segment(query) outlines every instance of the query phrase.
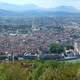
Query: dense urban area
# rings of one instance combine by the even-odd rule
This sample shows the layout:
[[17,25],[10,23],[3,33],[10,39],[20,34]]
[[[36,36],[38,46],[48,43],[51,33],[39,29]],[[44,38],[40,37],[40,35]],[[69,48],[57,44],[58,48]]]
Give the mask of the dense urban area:
[[0,80],[80,80],[80,5],[80,0],[0,0]]
[[3,17],[0,17],[0,80],[80,80],[80,62],[77,61],[80,61],[80,16],[53,16],[37,17],[23,17],[17,16],[9,17],[11,16],[7,16]]
[[[60,57],[62,58],[63,56],[70,57],[74,57],[78,56],[79,58],[80,50],[80,21],[80,17],[78,16],[73,16],[53,17],[49,16],[51,17],[44,16],[46,17],[16,17],[10,17],[4,16],[6,17],[0,17],[0,53],[1,57],[5,57],[6,60],[6,58],[5,56],[9,57],[10,56],[20,56],[20,59],[22,59],[21,56],[28,56],[32,55],[33,56],[29,58],[32,59],[36,59],[36,55],[38,60],[40,55],[46,57],[44,56],[49,56],[49,58],[54,59],[52,58],[56,59]],[[52,51],[51,53],[50,49],[52,44],[54,45],[57,44],[64,48],[65,51],[60,53],[61,52],[57,53],[56,51]],[[51,58],[50,56],[51,54]],[[54,49],[54,46],[53,47]],[[41,58],[42,60],[42,57]]]

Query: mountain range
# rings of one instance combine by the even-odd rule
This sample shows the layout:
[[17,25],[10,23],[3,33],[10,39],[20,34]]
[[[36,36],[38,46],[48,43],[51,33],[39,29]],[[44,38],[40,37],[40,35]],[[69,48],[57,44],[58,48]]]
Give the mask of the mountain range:
[[34,16],[32,15],[38,16],[42,16],[53,15],[57,14],[55,15],[59,15],[63,14],[61,15],[66,14],[79,14],[80,12],[80,10],[75,8],[76,7],[68,6],[61,6],[54,8],[47,8],[49,9],[42,8],[38,6],[33,4],[23,5],[17,5],[5,3],[0,3],[0,16]]

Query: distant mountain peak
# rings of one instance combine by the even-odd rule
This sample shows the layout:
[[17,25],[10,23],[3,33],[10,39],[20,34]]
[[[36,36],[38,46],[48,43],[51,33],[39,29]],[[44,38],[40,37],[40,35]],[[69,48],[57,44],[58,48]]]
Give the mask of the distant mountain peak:
[[63,6],[59,6],[55,8],[54,9],[53,7],[54,11],[65,12],[76,12],[80,11],[76,8],[72,6],[67,6],[61,5]]
[[18,11],[16,12],[21,11],[34,10],[42,9],[38,6],[33,4],[18,5],[6,3],[0,3],[0,9],[11,11]]

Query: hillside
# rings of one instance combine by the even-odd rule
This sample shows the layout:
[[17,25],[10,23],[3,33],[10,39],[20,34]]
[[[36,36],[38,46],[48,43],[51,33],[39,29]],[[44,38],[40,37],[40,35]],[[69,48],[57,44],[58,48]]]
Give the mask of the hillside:
[[48,9],[42,8],[38,6],[33,4],[23,5],[17,5],[4,3],[0,3],[0,16],[57,16],[64,15],[62,16],[67,15],[74,15],[72,14],[77,15],[79,15],[80,14],[80,10],[76,9],[75,7],[69,6],[59,6],[55,8],[50,8]]

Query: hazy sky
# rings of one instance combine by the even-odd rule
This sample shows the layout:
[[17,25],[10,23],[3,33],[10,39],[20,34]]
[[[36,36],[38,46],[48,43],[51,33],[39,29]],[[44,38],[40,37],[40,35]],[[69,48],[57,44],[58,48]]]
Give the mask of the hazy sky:
[[0,0],[0,2],[4,2],[14,4],[18,4],[18,5],[22,4],[20,5],[27,4],[35,4],[41,7],[47,8],[52,7],[61,6],[59,5],[64,5],[73,6],[80,9],[80,0]]

